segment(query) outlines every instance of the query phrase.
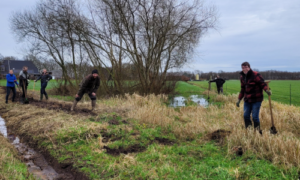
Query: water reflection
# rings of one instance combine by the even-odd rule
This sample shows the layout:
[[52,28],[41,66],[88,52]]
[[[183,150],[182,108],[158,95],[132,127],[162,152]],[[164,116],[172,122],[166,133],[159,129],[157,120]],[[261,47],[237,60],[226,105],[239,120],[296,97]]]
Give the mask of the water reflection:
[[[173,98],[170,100],[170,102],[169,106],[172,107],[182,107],[186,106],[186,104],[187,98],[186,98],[182,96],[178,96]],[[199,95],[192,95],[188,98],[192,101],[196,103],[201,106],[207,107],[209,105],[208,101],[203,97],[205,96]]]

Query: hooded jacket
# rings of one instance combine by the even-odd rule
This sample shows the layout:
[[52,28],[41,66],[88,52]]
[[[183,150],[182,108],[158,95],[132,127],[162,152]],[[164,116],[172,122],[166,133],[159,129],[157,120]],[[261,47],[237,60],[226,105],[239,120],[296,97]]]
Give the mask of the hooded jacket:
[[79,86],[80,86],[80,88],[77,94],[90,93],[94,93],[92,92],[96,93],[98,88],[99,88],[100,84],[100,79],[99,77],[95,78],[94,79],[93,75],[89,75],[85,77],[82,81]]

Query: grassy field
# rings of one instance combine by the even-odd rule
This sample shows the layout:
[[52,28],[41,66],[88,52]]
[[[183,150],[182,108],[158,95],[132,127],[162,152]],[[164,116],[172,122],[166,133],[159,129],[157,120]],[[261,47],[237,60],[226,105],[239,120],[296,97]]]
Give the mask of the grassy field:
[[[269,83],[272,93],[272,97],[271,95],[272,100],[280,102],[286,104],[290,104],[290,85],[291,87],[291,101],[292,105],[300,106],[300,81],[298,80],[273,80]],[[228,80],[223,86],[224,93],[227,94],[235,94],[239,93],[240,89],[240,81],[236,80]],[[187,83],[200,87],[199,91],[203,92],[203,89],[207,89],[208,87],[208,81],[191,81]],[[188,86],[189,85],[184,85],[183,86],[184,82],[180,82],[178,88],[179,92],[186,93],[185,91],[181,91],[181,89],[187,88],[184,86]],[[212,90],[216,90],[217,89],[215,83],[212,83],[211,88],[212,86]],[[269,96],[265,93],[264,94],[265,99]]]
[[[28,86],[29,91],[30,90],[33,90],[34,87],[34,90],[39,91],[41,87],[41,84],[40,80],[37,82],[35,84],[33,80],[30,80],[30,82]],[[47,89],[52,89],[57,83],[57,81],[53,80],[51,80],[48,82]],[[3,80],[0,80],[0,86],[6,86],[7,81],[5,79],[1,79]],[[19,83],[19,80],[18,81]]]
[[[16,133],[30,136],[37,141],[38,145],[44,147],[62,163],[74,163],[73,166],[86,174],[92,179],[235,179],[297,179],[300,168],[300,135],[299,131],[300,125],[300,111],[298,107],[292,107],[274,102],[274,111],[276,126],[280,133],[275,136],[268,133],[270,126],[270,116],[267,102],[263,102],[261,110],[261,116],[263,136],[250,130],[245,132],[243,124],[243,107],[235,107],[236,95],[220,96],[216,95],[215,100],[223,103],[222,108],[212,105],[207,108],[196,106],[181,107],[176,109],[163,105],[168,97],[151,95],[144,97],[133,94],[122,98],[118,97],[98,100],[96,110],[97,116],[85,116],[80,114],[61,111],[56,109],[50,110],[31,105],[25,105],[0,102],[0,112],[8,126],[14,128]],[[90,102],[78,104],[78,108],[90,108]],[[229,133],[225,136],[221,135],[217,130],[222,129]],[[52,100],[52,102],[71,105],[69,102]],[[236,155],[238,148],[242,148],[243,156]],[[3,89],[0,93],[1,99],[5,96]],[[196,92],[198,87],[197,88],[190,92]],[[6,111],[1,113],[1,109]]]

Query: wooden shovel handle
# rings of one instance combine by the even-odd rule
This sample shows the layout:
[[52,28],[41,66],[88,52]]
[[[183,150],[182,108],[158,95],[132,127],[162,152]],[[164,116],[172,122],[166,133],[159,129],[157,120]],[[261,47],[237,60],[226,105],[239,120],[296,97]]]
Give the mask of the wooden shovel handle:
[[[271,99],[270,95],[268,95],[269,103],[271,118],[272,126],[274,126],[274,123],[272,111]],[[270,90],[269,85],[270,81],[265,81],[265,82],[267,85],[267,90]]]

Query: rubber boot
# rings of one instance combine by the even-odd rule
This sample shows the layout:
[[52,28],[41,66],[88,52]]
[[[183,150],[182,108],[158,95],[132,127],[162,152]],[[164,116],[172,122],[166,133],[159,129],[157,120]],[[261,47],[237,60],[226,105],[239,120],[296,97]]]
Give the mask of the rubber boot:
[[91,105],[92,103],[92,111],[96,110],[95,109],[96,104],[96,100],[92,100]]
[[46,99],[47,101],[48,99],[48,95],[45,95]]
[[43,94],[40,94],[40,100],[41,102],[43,98]]
[[255,132],[257,129],[262,136],[262,130],[260,130],[260,122],[254,122],[254,128]]
[[245,127],[247,130],[247,128],[252,126],[252,121],[248,122],[245,122]]
[[74,100],[73,104],[71,108],[71,111],[75,111],[74,110],[78,102],[77,100]]

